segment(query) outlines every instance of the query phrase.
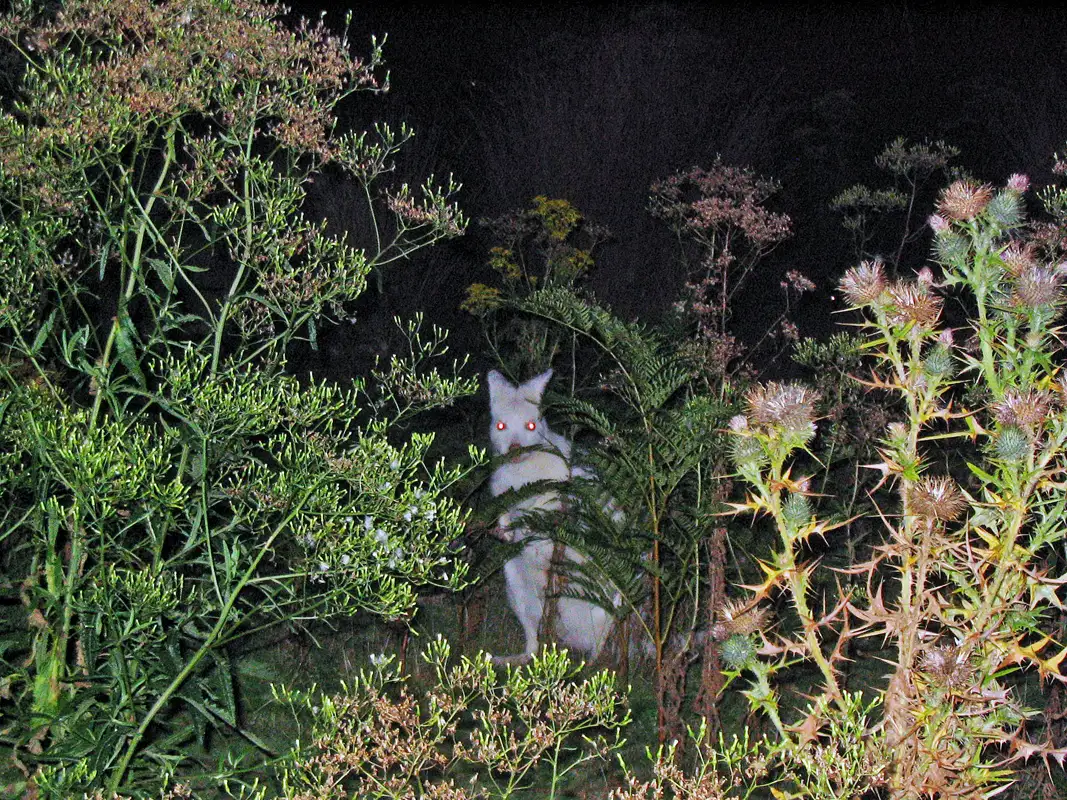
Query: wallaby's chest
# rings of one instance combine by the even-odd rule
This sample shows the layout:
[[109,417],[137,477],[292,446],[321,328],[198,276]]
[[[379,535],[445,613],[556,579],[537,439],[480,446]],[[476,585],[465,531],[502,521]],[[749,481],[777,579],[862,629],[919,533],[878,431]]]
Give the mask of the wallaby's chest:
[[558,455],[546,452],[528,452],[515,461],[502,465],[495,470],[490,481],[490,488],[493,495],[498,495],[510,489],[517,489],[534,481],[542,480],[563,481],[569,479],[569,470],[566,461]]

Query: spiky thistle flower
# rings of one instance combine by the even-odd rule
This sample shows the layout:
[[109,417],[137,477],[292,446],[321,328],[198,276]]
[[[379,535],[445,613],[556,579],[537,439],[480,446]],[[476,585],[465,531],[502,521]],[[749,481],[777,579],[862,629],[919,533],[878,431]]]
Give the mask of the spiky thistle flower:
[[949,378],[954,374],[956,367],[955,359],[950,348],[939,342],[928,353],[923,363],[923,368],[925,372],[932,376]]
[[1038,263],[1035,256],[1034,247],[1031,243],[1021,243],[1017,241],[1011,241],[1000,254],[1000,258],[1007,272],[1015,278]]
[[938,232],[934,240],[934,244],[938,262],[958,268],[967,261],[970,254],[970,240],[949,228]]
[[1028,190],[1030,185],[1030,178],[1024,174],[1016,173],[1009,177],[1006,184],[1006,188],[1011,191],[1021,194],[1025,194]]
[[942,687],[950,689],[957,688],[970,682],[974,671],[967,653],[953,646],[940,646],[926,651],[919,659],[918,668],[936,684]]
[[731,456],[734,463],[744,474],[750,470],[758,470],[767,464],[767,456],[759,440],[751,436],[740,435],[730,437]]
[[810,501],[804,494],[789,494],[782,508],[782,512],[785,522],[793,529],[798,529],[806,525],[811,521],[814,512]]
[[797,383],[768,382],[755,387],[746,394],[747,416],[750,424],[764,428],[774,428],[806,440],[815,434],[815,403],[819,396],[814,390]]
[[1056,269],[1049,266],[1034,263],[1021,270],[1015,279],[1012,300],[1015,305],[1032,308],[1059,304],[1063,299],[1063,295],[1061,282],[1062,278]]
[[719,645],[719,654],[725,666],[730,669],[739,670],[743,668],[755,657],[756,647],[751,637],[743,634],[732,634]]
[[951,225],[946,218],[938,214],[932,214],[928,219],[928,223],[936,235],[940,235],[946,233],[951,229]]
[[931,329],[936,326],[940,316],[942,305],[942,299],[929,293],[928,287],[923,283],[898,281],[889,288],[888,295],[893,308],[889,316],[891,322],[898,325],[913,324],[926,329]]
[[1022,221],[1025,209],[1022,194],[1005,189],[994,194],[987,207],[986,211],[990,218],[1003,228],[1011,228],[1017,226]]
[[993,439],[993,452],[1000,460],[1008,462],[1017,462],[1026,459],[1032,450],[1032,439],[1027,433],[1018,427],[1012,425],[1001,428]]
[[992,406],[994,417],[1003,426],[1016,426],[1030,432],[1042,427],[1050,412],[1053,399],[1051,393],[1045,390],[1029,389],[1025,392],[1014,389],[1006,391],[1003,398]]
[[947,522],[957,519],[968,505],[967,500],[951,478],[945,476],[927,477],[922,478],[916,483],[909,487],[907,494],[911,513],[928,520]]
[[846,297],[851,305],[855,307],[862,307],[874,302],[882,295],[886,288],[887,284],[883,262],[879,260],[864,261],[859,265],[848,270],[839,283],[839,288]]
[[939,214],[948,220],[957,221],[969,221],[979,215],[988,205],[993,195],[992,188],[987,184],[978,185],[966,180],[958,180],[944,190],[937,204]]

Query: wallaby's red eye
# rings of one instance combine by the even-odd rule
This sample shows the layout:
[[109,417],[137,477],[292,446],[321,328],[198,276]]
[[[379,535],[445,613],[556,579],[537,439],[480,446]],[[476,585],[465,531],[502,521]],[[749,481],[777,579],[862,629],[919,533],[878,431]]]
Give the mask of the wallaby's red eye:
[[499,432],[500,431],[506,430],[507,426],[505,422],[499,420],[496,424],[496,428]]
[[534,431],[536,428],[536,422],[532,420],[528,422],[527,421],[526,426],[529,431]]

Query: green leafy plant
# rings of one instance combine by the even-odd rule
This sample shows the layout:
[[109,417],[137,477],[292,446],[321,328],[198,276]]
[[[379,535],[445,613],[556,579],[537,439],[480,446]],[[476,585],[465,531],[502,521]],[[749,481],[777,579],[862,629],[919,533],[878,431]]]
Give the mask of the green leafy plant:
[[[618,611],[621,620],[635,612],[628,623],[641,631],[637,641],[651,644],[654,655],[661,741],[680,731],[687,668],[692,659],[693,631],[703,622],[700,599],[706,555],[703,536],[719,506],[711,469],[716,447],[723,447],[720,433],[731,409],[702,393],[688,391],[697,369],[686,352],[658,332],[634,323],[625,323],[607,311],[563,289],[537,293],[520,308],[582,338],[601,350],[606,366],[597,403],[574,397],[556,404],[565,415],[596,433],[600,440],[584,454],[598,477],[593,480],[574,480],[560,490],[569,496],[567,515],[529,515],[532,527],[590,557],[565,589]],[[595,589],[606,585],[621,591],[623,602],[618,607]],[[622,653],[629,651],[624,628]]]
[[[0,470],[6,598],[23,610],[4,619],[2,736],[25,774],[24,791],[57,798],[95,790],[149,795],[218,731],[242,728],[228,647],[264,627],[363,611],[393,619],[411,615],[419,586],[461,587],[465,572],[447,547],[461,529],[465,513],[444,495],[465,471],[425,462],[431,435],[394,436],[396,421],[474,391],[475,382],[437,372],[424,361],[443,350],[443,334],[422,332],[418,320],[406,330],[410,352],[348,388],[286,373],[287,356],[296,346],[315,346],[317,327],[361,293],[371,270],[461,230],[466,222],[450,198],[456,186],[411,188],[386,182],[405,132],[338,133],[337,103],[354,93],[384,91],[378,46],[365,61],[321,24],[282,25],[279,7],[243,0],[175,2],[72,0],[52,14],[26,1],[0,20],[0,35],[22,56],[23,80],[14,103],[0,115]],[[307,187],[325,169],[345,174],[364,188],[371,235],[366,246],[330,234],[307,206]]]
[[[631,628],[654,653],[660,742],[681,736],[690,665],[699,657],[695,629],[707,627],[725,598],[726,531],[716,515],[727,492],[727,450],[721,431],[732,412],[747,364],[729,330],[730,310],[738,292],[766,256],[790,234],[790,218],[766,207],[778,186],[747,169],[728,166],[719,160],[710,168],[685,170],[651,186],[651,213],[672,227],[687,276],[686,293],[665,325],[657,327],[625,323],[578,288],[575,258],[586,253],[574,244],[587,228],[570,204],[536,198],[533,210],[495,221],[494,227],[509,245],[492,251],[491,263],[504,278],[483,318],[492,333],[503,319],[522,333],[507,340],[524,353],[539,342],[536,361],[517,360],[540,371],[566,352],[563,374],[572,376],[570,395],[554,402],[554,409],[598,440],[579,453],[597,476],[594,480],[576,479],[559,489],[568,495],[565,514],[529,514],[530,527],[588,557],[580,566],[563,564],[559,591],[590,599],[619,617],[621,666],[626,670]],[[717,731],[716,703],[722,686],[717,644],[708,641],[697,706]],[[795,271],[784,284],[788,301],[812,285]],[[474,287],[467,304],[486,295],[486,287]],[[498,354],[504,365],[516,360],[506,352]]]
[[594,263],[594,251],[610,237],[606,230],[591,223],[569,201],[538,196],[532,201],[532,208],[481,221],[497,243],[491,249],[488,265],[497,276],[498,287],[477,283],[470,285],[461,308],[479,317],[490,349],[508,374],[513,376],[537,374],[548,368],[569,347],[569,370],[562,374],[572,376],[577,353],[564,333],[534,318],[515,314],[512,306],[539,291],[554,288],[577,288]]

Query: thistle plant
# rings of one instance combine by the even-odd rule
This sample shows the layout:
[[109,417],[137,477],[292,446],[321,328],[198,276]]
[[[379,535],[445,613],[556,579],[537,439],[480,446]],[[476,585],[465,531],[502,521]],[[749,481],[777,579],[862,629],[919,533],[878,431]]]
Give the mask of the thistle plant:
[[[315,346],[317,328],[362,292],[373,269],[462,230],[465,220],[450,198],[456,186],[411,188],[391,181],[392,156],[408,134],[380,126],[368,133],[340,133],[335,107],[350,94],[385,91],[378,46],[363,60],[322,24],[282,25],[279,7],[247,1],[72,0],[53,13],[22,1],[0,21],[0,33],[21,59],[22,81],[14,101],[0,116],[0,479],[5,602],[21,605],[20,623],[3,632],[3,738],[24,770],[21,790],[38,797],[70,797],[82,792],[151,794],[220,728],[240,730],[243,723],[229,646],[257,630],[362,611],[393,619],[411,616],[419,586],[459,587],[465,581],[447,546],[463,527],[464,512],[444,495],[465,470],[427,463],[430,435],[395,436],[396,420],[474,391],[474,382],[438,372],[424,360],[443,349],[441,335],[408,327],[409,354],[346,387],[287,372],[287,357],[296,346]],[[361,185],[367,199],[370,241],[360,244],[330,234],[305,201],[308,185],[327,168]],[[205,771],[219,778],[228,770],[222,759]]]
[[[866,262],[848,271],[839,285],[850,306],[861,311],[873,368],[866,385],[899,403],[902,421],[890,422],[879,443],[879,461],[870,465],[894,491],[893,505],[878,510],[886,534],[867,559],[848,570],[867,584],[864,593],[847,590],[815,607],[809,580],[817,565],[806,548],[813,535],[829,539],[846,521],[820,518],[799,458],[815,433],[809,392],[800,387],[770,385],[750,392],[746,414],[733,423],[735,465],[753,491],[736,510],[770,515],[780,542],[764,565],[765,581],[751,590],[748,605],[781,591],[792,601],[797,619],[795,630],[764,639],[749,700],[772,719],[784,742],[780,758],[804,796],[829,796],[809,789],[816,763],[800,755],[812,738],[844,736],[862,750],[859,763],[883,764],[866,788],[884,784],[890,797],[988,797],[1003,790],[1015,760],[1036,755],[1062,761],[1067,751],[1030,738],[1026,722],[1041,711],[1025,707],[1023,690],[1029,682],[1064,681],[1061,666],[1067,647],[1053,638],[1048,614],[1063,607],[1061,579],[1054,568],[1063,558],[1064,467],[1067,421],[1056,357],[1061,347],[1056,322],[1062,302],[1061,251],[1025,223],[1023,198],[1029,182],[1014,175],[1002,189],[961,180],[944,189],[932,220],[940,281],[928,267],[912,279],[891,279],[880,262]],[[843,651],[858,635],[883,637],[892,654],[887,682],[876,690],[882,711],[848,732],[828,734],[834,720],[856,712]],[[781,719],[779,697],[759,673],[780,669],[790,657],[811,660],[822,675],[814,705],[796,721]],[[942,322],[943,291],[959,291],[973,309],[965,330],[947,328]]]
[[282,797],[291,800],[362,798],[390,800],[504,798],[518,796],[537,776],[545,798],[555,798],[568,774],[589,761],[604,759],[622,744],[619,733],[629,719],[611,673],[600,672],[581,680],[576,677],[581,666],[572,664],[565,651],[548,648],[523,667],[509,668],[502,677],[485,654],[450,665],[451,647],[440,637],[427,646],[422,657],[433,678],[421,701],[391,656],[382,656],[337,696],[288,692],[282,698],[314,722],[310,743],[294,752],[282,772]]

